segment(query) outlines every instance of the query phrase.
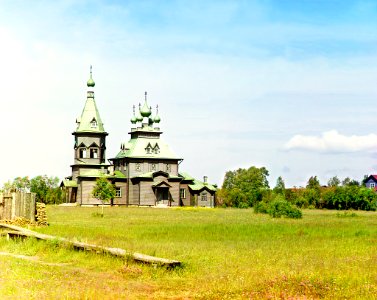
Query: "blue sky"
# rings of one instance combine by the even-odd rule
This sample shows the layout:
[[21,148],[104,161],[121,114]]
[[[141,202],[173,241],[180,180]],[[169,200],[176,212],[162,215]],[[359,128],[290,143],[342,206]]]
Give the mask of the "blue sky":
[[364,174],[377,173],[376,99],[377,95],[377,1],[300,0],[258,1],[14,1],[0,0],[0,100],[2,104],[0,115],[3,122],[3,139],[9,146],[2,148],[3,166],[0,172],[0,183],[18,176],[46,174],[62,177],[70,175],[70,165],[73,161],[72,136],[76,119],[84,105],[89,66],[93,64],[93,76],[96,82],[96,100],[106,129],[109,133],[107,157],[116,156],[121,142],[128,140],[132,105],[142,101],[144,91],[148,91],[151,106],[159,104],[163,136],[177,154],[185,158],[181,168],[199,178],[206,174],[215,183],[221,184],[225,171],[241,167],[264,166],[270,171],[270,185],[274,187],[277,176],[282,176],[288,186],[302,185],[314,174],[324,183],[332,176],[362,178]]

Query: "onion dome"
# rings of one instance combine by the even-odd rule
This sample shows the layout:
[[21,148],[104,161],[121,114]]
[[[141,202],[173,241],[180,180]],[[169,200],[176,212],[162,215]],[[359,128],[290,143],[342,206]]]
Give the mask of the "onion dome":
[[137,120],[136,116],[135,115],[135,105],[133,105],[133,115],[131,119],[130,120],[132,124],[136,124]]
[[[153,118],[152,113],[149,117],[148,121],[148,125],[151,126],[153,125],[154,121],[154,116]],[[151,110],[152,110],[151,106],[150,109]]]
[[160,123],[161,119],[159,115],[158,114],[158,104],[156,107],[156,116],[155,116],[153,121],[155,122],[153,123]]
[[140,113],[141,108],[141,104],[139,102],[139,110],[136,116],[137,123],[138,122],[142,122],[143,121],[143,117]]
[[95,85],[95,83],[93,79],[92,78],[92,66],[90,66],[90,77],[88,81],[87,82],[87,86],[90,87],[94,87]]
[[150,116],[152,112],[151,111],[149,106],[148,108],[147,99],[147,92],[145,92],[145,101],[143,106],[140,110],[140,113],[142,117],[148,117]]

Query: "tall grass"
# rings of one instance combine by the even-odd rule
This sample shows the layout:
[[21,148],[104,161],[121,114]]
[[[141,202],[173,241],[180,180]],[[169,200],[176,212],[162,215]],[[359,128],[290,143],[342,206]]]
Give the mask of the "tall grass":
[[356,211],[353,218],[339,217],[339,211],[306,210],[302,220],[273,219],[266,215],[253,214],[252,210],[228,209],[167,209],[111,207],[105,209],[103,218],[96,217],[97,208],[65,207],[49,206],[48,211],[50,227],[38,228],[40,232],[111,247],[118,247],[151,255],[180,260],[184,263],[184,268],[169,270],[140,265],[110,257],[75,251],[54,244],[34,240],[16,241],[11,242],[0,238],[0,250],[36,256],[42,261],[66,263],[54,266],[7,257],[0,256],[0,263],[6,267],[0,268],[0,296],[14,297],[25,296],[38,297],[130,299],[173,298],[223,299],[252,298],[360,298],[377,299],[377,213]]

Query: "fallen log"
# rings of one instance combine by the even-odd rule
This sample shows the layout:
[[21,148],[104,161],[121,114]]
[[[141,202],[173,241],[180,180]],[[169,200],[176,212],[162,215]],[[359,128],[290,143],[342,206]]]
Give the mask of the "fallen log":
[[81,242],[72,241],[68,239],[45,234],[40,233],[20,227],[18,226],[0,223],[0,227],[10,229],[13,231],[7,231],[6,233],[8,237],[32,237],[43,240],[54,241],[60,242],[74,247],[75,249],[84,250],[94,251],[98,253],[104,253],[119,257],[130,258],[134,260],[134,261],[151,264],[162,266],[174,267],[182,265],[180,261],[162,258],[146,255],[139,253],[131,253],[123,249],[119,248],[115,248],[99,246],[94,244],[90,244]]

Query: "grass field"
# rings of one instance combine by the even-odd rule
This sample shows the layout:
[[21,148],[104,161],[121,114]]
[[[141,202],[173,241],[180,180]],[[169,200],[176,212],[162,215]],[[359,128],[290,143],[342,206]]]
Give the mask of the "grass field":
[[306,210],[301,220],[272,219],[268,216],[255,214],[249,209],[169,209],[106,207],[104,218],[98,217],[99,208],[61,207],[49,206],[48,213],[50,226],[35,229],[40,232],[105,246],[118,247],[133,251],[183,261],[183,267],[173,270],[138,264],[107,256],[75,251],[61,246],[55,242],[45,242],[32,239],[9,241],[0,237],[0,252],[28,256],[29,260],[7,255],[0,255],[0,299],[14,299],[199,299],[317,299],[377,299],[377,213],[361,212],[348,213],[335,211]]

